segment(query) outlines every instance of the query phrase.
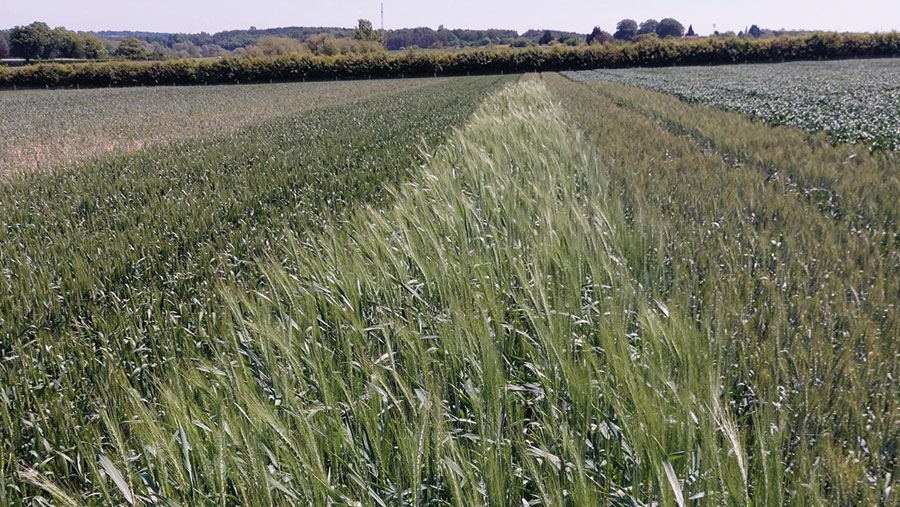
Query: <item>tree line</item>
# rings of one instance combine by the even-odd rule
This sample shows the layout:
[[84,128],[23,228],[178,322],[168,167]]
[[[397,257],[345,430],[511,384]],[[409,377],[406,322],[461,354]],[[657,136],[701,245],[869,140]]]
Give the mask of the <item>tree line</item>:
[[659,21],[651,18],[639,24],[634,19],[624,19],[617,23],[615,32],[611,34],[596,26],[587,37],[587,43],[602,43],[614,41],[620,41],[631,42],[648,38],[680,38],[684,36],[692,36],[696,35],[691,25],[686,32],[684,25],[675,18],[665,18]]
[[7,57],[11,56],[23,58],[27,60],[60,58],[83,59],[107,59],[109,55],[106,45],[95,35],[88,33],[78,33],[70,31],[62,27],[52,29],[44,22],[35,22],[29,25],[15,27],[0,37],[0,56]]
[[[164,60],[180,58],[243,56],[259,57],[297,53],[324,56],[363,54],[419,48],[485,48],[499,46],[519,48],[554,45],[575,46],[616,42],[636,42],[648,39],[669,39],[696,36],[692,26],[687,28],[675,18],[664,18],[659,21],[651,18],[640,23],[632,19],[624,19],[617,23],[613,34],[596,26],[590,34],[547,30],[530,30],[521,34],[513,30],[479,30],[447,29],[441,25],[437,30],[425,27],[382,31],[374,29],[371,22],[362,19],[356,29],[319,27],[293,27],[266,29],[233,30],[211,34],[171,34],[147,32],[115,32],[75,33],[60,27],[52,29],[45,23],[37,22],[0,32],[0,58],[19,57],[29,61],[62,58],[85,59]],[[783,32],[760,29],[756,24],[744,31],[712,35],[728,37],[766,38],[784,35],[799,35],[803,32]],[[360,37],[360,29],[364,26],[372,36]]]
[[[16,27],[8,31],[0,31],[0,58],[15,57],[30,61],[57,58],[155,60],[186,58],[237,56],[267,56],[284,53],[291,49],[301,52],[326,55],[371,52],[376,49],[371,44],[355,44],[357,28],[317,27],[290,27],[265,29],[232,30],[214,33],[177,34],[129,31],[103,31],[92,33],[75,33],[62,28],[51,29],[45,22],[35,22],[30,25]],[[521,34],[514,30],[496,29],[477,30],[471,29],[449,29],[441,26],[436,30],[428,27],[408,28],[377,31],[381,36],[382,48],[391,51],[410,49],[472,48],[494,46],[527,47],[537,45],[546,31],[530,30]],[[554,40],[570,42],[584,39],[584,35],[572,32],[550,31]],[[12,31],[19,38],[31,41],[26,45],[10,47],[9,36]],[[80,41],[74,47],[68,39]],[[84,46],[92,47],[94,51],[82,50]]]
[[238,83],[332,79],[354,79],[477,74],[682,65],[697,65],[851,58],[900,57],[900,32],[884,34],[848,34],[818,33],[809,35],[766,38],[715,37],[687,39],[649,38],[626,44],[605,43],[572,47],[557,45],[550,47],[480,49],[455,52],[427,52],[392,54],[384,52],[330,56],[295,54],[259,58],[187,59],[158,62],[111,62],[76,64],[43,64],[14,68],[0,67],[0,87],[90,87],[189,84]]

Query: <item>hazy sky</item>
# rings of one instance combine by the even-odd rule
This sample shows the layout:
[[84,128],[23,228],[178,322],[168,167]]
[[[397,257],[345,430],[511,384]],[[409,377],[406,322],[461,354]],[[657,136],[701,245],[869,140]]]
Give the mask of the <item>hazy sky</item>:
[[[596,24],[612,32],[616,22],[626,17],[641,21],[648,18],[674,17],[686,25],[691,24],[699,34],[712,33],[714,23],[719,31],[742,30],[754,23],[764,28],[787,28],[847,31],[888,31],[900,28],[900,0],[684,0],[591,0],[566,1],[536,0],[385,0],[385,28],[445,25],[449,28],[510,28],[522,31],[531,28],[547,28],[587,32]],[[211,32],[255,26],[259,28],[286,26],[353,26],[358,18],[370,18],[377,27],[380,23],[379,0],[160,0],[150,1],[128,0],[0,0],[0,29],[39,20],[74,30],[139,30],[169,32]]]

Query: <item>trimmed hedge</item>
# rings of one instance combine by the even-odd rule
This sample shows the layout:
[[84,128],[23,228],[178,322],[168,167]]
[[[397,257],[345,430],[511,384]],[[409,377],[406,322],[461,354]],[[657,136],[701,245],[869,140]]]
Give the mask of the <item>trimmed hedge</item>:
[[244,83],[278,81],[382,78],[443,75],[455,75],[634,67],[701,65],[802,60],[891,57],[900,56],[900,32],[880,34],[839,34],[827,33],[767,39],[744,39],[733,37],[717,37],[689,40],[649,40],[627,44],[606,44],[583,47],[567,47],[483,50],[456,52],[429,52],[399,55],[384,54],[325,57],[294,55],[265,58],[228,58],[213,60],[175,60],[159,62],[112,62],[71,64],[41,64],[15,68],[0,68],[0,87],[77,87],[140,86],[188,84]]

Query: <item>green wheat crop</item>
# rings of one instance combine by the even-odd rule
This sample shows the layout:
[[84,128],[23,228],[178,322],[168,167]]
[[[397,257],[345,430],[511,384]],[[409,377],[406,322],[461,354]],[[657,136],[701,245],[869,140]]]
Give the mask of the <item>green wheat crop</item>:
[[189,86],[121,89],[0,91],[0,122],[3,138],[0,148],[0,178],[15,172],[51,169],[114,152],[133,152],[149,146],[201,138],[208,139],[246,126],[332,104],[341,104],[436,83],[436,80],[415,79],[399,81],[382,80],[328,83],[296,83],[229,86]]
[[900,190],[897,153],[848,144],[617,83],[577,83],[555,74],[517,78],[450,79],[345,104],[317,108],[210,139],[173,143],[0,184],[0,503],[254,505],[897,505],[900,470],[900,363],[895,342],[900,330]]
[[[70,491],[81,501],[111,502],[104,477],[110,474],[96,457],[118,442],[137,414],[125,411],[122,404],[133,396],[147,402],[154,418],[163,417],[158,405],[165,394],[160,385],[173,371],[209,358],[230,327],[231,317],[218,288],[222,283],[252,291],[261,279],[254,259],[282,250],[289,234],[303,239],[358,202],[376,203],[384,199],[383,185],[403,181],[421,161],[421,143],[435,144],[470,115],[482,97],[504,78],[453,79],[352,104],[324,107],[251,126],[218,138],[154,147],[130,154],[102,158],[85,165],[0,181],[0,475],[0,498],[31,499],[37,492],[33,485],[48,480]],[[113,387],[124,384],[134,388],[123,392]],[[190,491],[179,499],[190,503]]]

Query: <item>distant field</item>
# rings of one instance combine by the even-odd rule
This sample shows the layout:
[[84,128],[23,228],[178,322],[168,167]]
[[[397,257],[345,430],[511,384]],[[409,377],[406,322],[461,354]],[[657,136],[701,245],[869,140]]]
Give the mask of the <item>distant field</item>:
[[233,86],[194,86],[115,89],[0,91],[0,123],[3,127],[3,141],[0,145],[0,176],[11,172],[43,170],[110,152],[131,152],[149,145],[219,135],[241,127],[320,106],[358,101],[366,98],[437,83],[434,79],[427,79],[396,81],[377,80],[348,82],[269,84]]
[[858,142],[869,146],[895,149],[900,147],[900,59],[873,59],[826,62],[797,62],[793,63],[644,69],[600,70],[563,73],[578,82],[611,81],[674,94],[684,99],[741,112],[778,124],[793,126],[812,131],[825,131],[835,139],[844,142]]

